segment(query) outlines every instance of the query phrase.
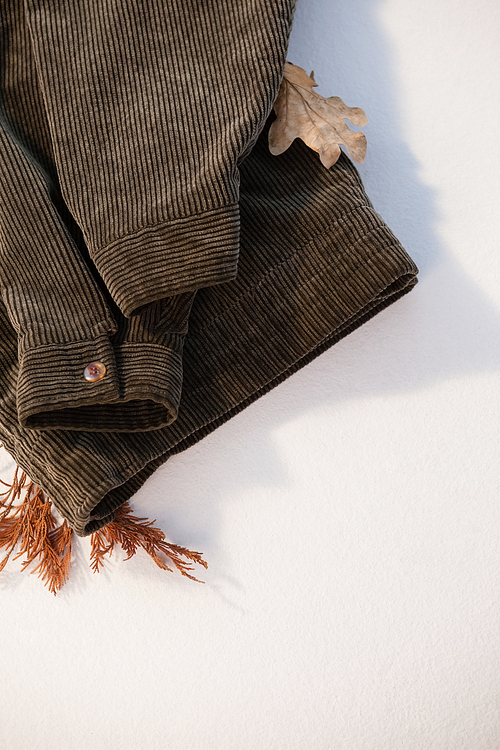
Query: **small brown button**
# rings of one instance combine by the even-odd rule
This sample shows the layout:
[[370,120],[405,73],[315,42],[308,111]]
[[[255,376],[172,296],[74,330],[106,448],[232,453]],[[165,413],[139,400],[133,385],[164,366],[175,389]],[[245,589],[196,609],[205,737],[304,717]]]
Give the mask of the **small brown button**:
[[101,362],[92,362],[84,369],[84,377],[87,381],[92,382],[98,381],[103,378],[106,373],[106,366]]

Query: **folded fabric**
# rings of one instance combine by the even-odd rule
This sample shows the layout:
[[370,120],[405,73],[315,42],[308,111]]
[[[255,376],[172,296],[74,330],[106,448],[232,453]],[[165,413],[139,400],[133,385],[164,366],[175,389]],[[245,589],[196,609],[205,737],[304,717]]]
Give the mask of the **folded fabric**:
[[8,0],[0,11],[2,40],[0,123],[0,277],[2,300],[0,307],[0,438],[8,451],[81,537],[112,523],[117,511],[170,456],[191,446],[413,288],[419,270],[368,199],[357,169],[344,153],[329,170],[300,139],[278,157],[269,153],[268,130],[275,117],[272,107],[282,76],[296,2],[233,0],[168,2],[112,0]]

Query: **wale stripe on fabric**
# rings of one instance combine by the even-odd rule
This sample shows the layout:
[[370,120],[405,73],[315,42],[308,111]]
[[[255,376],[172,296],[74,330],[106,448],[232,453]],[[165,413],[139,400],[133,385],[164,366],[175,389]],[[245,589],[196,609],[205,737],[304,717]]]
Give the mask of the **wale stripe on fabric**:
[[[300,139],[278,157],[269,153],[268,134],[285,62],[295,6],[294,0],[190,0],[163,2],[152,0],[6,0],[0,7],[0,360],[0,438],[13,458],[50,498],[78,535],[85,536],[111,522],[115,511],[171,456],[191,446],[416,286],[418,268],[370,202],[356,168],[344,153],[329,170]],[[97,363],[103,376],[91,383],[84,375],[89,364]]]

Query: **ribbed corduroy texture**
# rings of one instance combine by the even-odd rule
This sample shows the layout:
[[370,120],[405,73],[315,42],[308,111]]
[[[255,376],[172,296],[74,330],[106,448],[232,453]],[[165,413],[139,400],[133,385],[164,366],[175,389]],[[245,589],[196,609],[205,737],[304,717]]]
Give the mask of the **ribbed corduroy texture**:
[[[414,287],[418,269],[371,204],[355,167],[344,154],[329,171],[300,139],[278,158],[269,153],[267,138],[286,55],[296,1],[226,0],[172,2],[117,0],[9,0],[1,6],[0,197],[0,275],[3,303],[0,307],[0,432],[5,446],[30,477],[46,491],[77,534],[85,535],[111,521],[116,507],[128,499],[167,457],[189,447]],[[108,370],[102,380],[89,384],[82,375],[90,361],[102,361]]]
[[239,244],[237,164],[262,127],[279,89],[295,0],[254,1],[144,0],[83,0],[27,0],[28,21],[50,128],[55,160],[65,201],[83,232],[90,254],[118,306],[128,316],[145,304],[179,292],[196,289],[232,279],[236,275]]

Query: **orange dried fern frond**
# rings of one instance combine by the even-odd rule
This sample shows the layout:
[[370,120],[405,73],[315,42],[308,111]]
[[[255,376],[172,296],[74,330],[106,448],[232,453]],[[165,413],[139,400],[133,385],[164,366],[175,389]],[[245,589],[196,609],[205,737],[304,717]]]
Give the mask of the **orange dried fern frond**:
[[[17,465],[11,485],[0,479],[7,490],[0,494],[0,549],[5,548],[7,554],[0,562],[0,573],[4,568],[16,547],[20,547],[13,560],[26,555],[21,567],[23,571],[31,564],[37,562],[36,567],[30,572],[37,573],[54,596],[68,579],[71,562],[73,532],[65,519],[59,526],[52,512],[52,501]],[[130,559],[139,548],[143,548],[161,569],[173,572],[161,555],[170,560],[183,575],[195,581],[204,583],[189,573],[193,568],[188,562],[198,563],[206,568],[207,564],[199,553],[165,541],[165,533],[152,525],[156,522],[133,516],[129,504],[125,503],[116,510],[115,519],[91,535],[91,547],[90,564],[94,572],[99,572],[104,563],[104,557],[112,554],[115,544],[119,544],[127,554],[126,560]]]
[[[36,572],[55,596],[67,579],[71,562],[71,543],[72,531],[65,520],[59,527],[51,511],[52,505],[50,500],[36,484],[28,478],[25,472],[16,467],[15,473],[11,486],[1,480],[2,484],[9,489],[0,494],[1,501],[0,520],[0,548],[6,548],[7,554],[0,563],[0,572],[4,568],[16,546],[21,545],[14,559],[27,555],[22,565],[23,572],[31,563],[39,561],[32,573]],[[24,489],[25,493],[23,500],[16,505]]]
[[181,574],[195,581],[204,583],[187,572],[194,569],[183,557],[189,561],[197,563],[207,568],[207,563],[202,558],[201,553],[192,551],[180,546],[165,542],[165,533],[153,525],[156,521],[149,521],[145,518],[139,518],[132,515],[132,511],[128,503],[124,503],[116,511],[115,520],[95,532],[91,536],[91,568],[97,573],[104,564],[104,557],[112,554],[115,544],[119,544],[127,554],[126,560],[130,559],[140,548],[144,549],[147,553],[161,569],[173,572],[164,560],[157,553],[161,553],[171,560]]

